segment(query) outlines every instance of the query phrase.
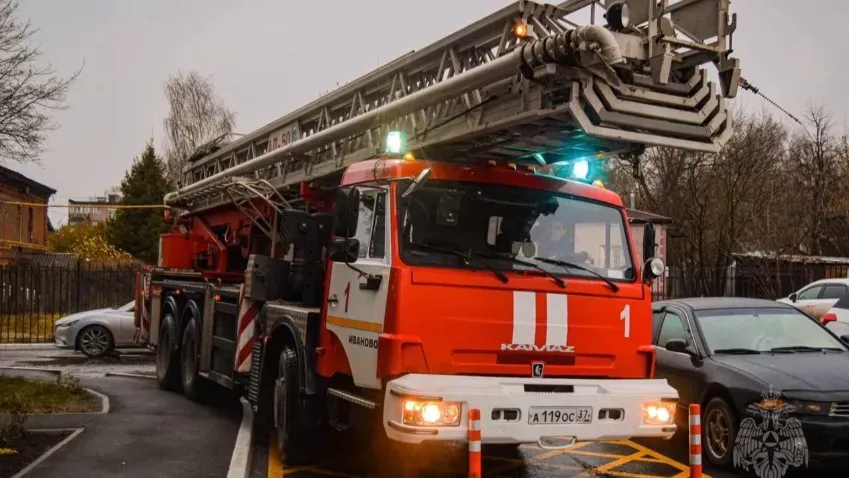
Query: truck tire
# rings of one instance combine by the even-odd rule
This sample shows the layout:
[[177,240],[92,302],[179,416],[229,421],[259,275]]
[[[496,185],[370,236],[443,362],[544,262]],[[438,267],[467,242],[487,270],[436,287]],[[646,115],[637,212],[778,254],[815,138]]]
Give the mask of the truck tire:
[[182,336],[180,353],[182,390],[185,396],[194,401],[198,399],[203,384],[202,378],[198,376],[199,363],[198,350],[198,332],[197,321],[195,318],[191,318],[184,329]]
[[299,363],[296,351],[288,346],[284,346],[279,358],[277,378],[274,383],[274,398],[273,402],[274,424],[278,450],[285,464],[290,465],[298,465],[307,463],[310,458],[310,449],[313,444],[310,438],[311,432],[304,424],[307,411],[300,393],[299,378]]
[[156,376],[159,387],[164,390],[177,391],[180,384],[180,372],[177,348],[172,338],[177,335],[171,332],[176,325],[173,317],[170,312],[164,316],[159,329],[159,340],[157,348],[156,363]]

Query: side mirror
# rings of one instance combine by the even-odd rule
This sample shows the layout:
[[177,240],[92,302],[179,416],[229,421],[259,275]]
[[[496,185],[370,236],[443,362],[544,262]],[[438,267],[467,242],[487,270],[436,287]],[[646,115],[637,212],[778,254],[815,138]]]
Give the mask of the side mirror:
[[402,194],[402,198],[406,198],[410,195],[423,184],[427,181],[432,171],[432,168],[426,168],[418,175]]
[[795,293],[790,294],[790,296],[788,297],[790,301],[795,303],[797,299],[797,293],[793,292]]
[[665,345],[665,347],[668,351],[680,353],[684,353],[690,355],[694,355],[694,354],[687,341],[683,339],[673,339],[668,341]]
[[665,271],[665,264],[661,259],[656,257],[652,257],[644,263],[643,272],[643,279],[646,283],[658,277],[661,277]]
[[334,237],[331,243],[330,250],[330,259],[335,262],[349,263],[354,262],[358,259],[359,245],[359,241],[355,239],[338,237]]
[[838,338],[845,344],[849,345],[849,335],[842,335]]
[[358,221],[359,207],[359,192],[356,188],[350,187],[348,188],[341,188],[337,190],[335,200],[334,235],[341,238],[348,238],[353,237],[356,233]]
[[643,248],[642,255],[643,261],[647,261],[655,256],[655,250],[656,242],[655,244],[656,232],[655,227],[653,223],[649,222],[644,225],[643,232],[643,242],[642,246]]

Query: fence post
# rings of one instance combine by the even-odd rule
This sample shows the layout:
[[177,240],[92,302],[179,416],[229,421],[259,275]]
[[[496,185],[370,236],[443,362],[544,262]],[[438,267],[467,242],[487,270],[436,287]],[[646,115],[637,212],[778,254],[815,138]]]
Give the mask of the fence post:
[[76,271],[75,283],[76,289],[76,306],[74,312],[81,312],[81,268],[82,260],[77,258]]
[[702,478],[702,458],[701,435],[700,412],[700,404],[691,404],[689,407],[689,454],[690,478]]
[[469,446],[469,478],[482,478],[481,451],[481,426],[480,422],[481,414],[479,409],[470,409],[469,414],[468,436]]

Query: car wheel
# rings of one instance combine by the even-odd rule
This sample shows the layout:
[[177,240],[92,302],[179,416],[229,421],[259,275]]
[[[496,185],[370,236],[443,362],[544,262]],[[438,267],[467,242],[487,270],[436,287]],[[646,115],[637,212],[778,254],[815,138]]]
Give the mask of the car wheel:
[[198,358],[197,345],[198,329],[196,319],[190,319],[183,332],[180,351],[182,368],[181,373],[183,392],[190,400],[197,400],[199,396],[200,388],[202,384],[198,375]]
[[101,357],[114,349],[114,340],[110,331],[101,325],[92,325],[86,327],[81,331],[78,339],[79,349],[83,354],[89,357]]
[[702,418],[702,441],[704,454],[712,465],[725,468],[729,467],[732,461],[733,450],[738,428],[738,424],[735,415],[726,400],[720,397],[715,397],[710,400],[705,407]]
[[156,375],[158,386],[164,390],[176,390],[180,383],[180,371],[177,351],[175,344],[171,341],[172,333],[171,329],[175,327],[173,316],[167,314],[163,319],[160,325],[159,332],[159,341],[157,346],[156,363]]

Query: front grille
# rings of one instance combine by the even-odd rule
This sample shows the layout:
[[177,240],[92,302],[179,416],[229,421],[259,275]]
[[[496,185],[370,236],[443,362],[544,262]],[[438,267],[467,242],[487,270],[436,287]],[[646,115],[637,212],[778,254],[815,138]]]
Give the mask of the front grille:
[[845,417],[849,417],[849,402],[832,402],[829,414],[831,416]]
[[254,405],[257,405],[258,401],[258,395],[261,379],[261,369],[263,345],[262,341],[258,340],[254,342],[252,349],[250,375],[247,391],[247,397],[249,402]]

